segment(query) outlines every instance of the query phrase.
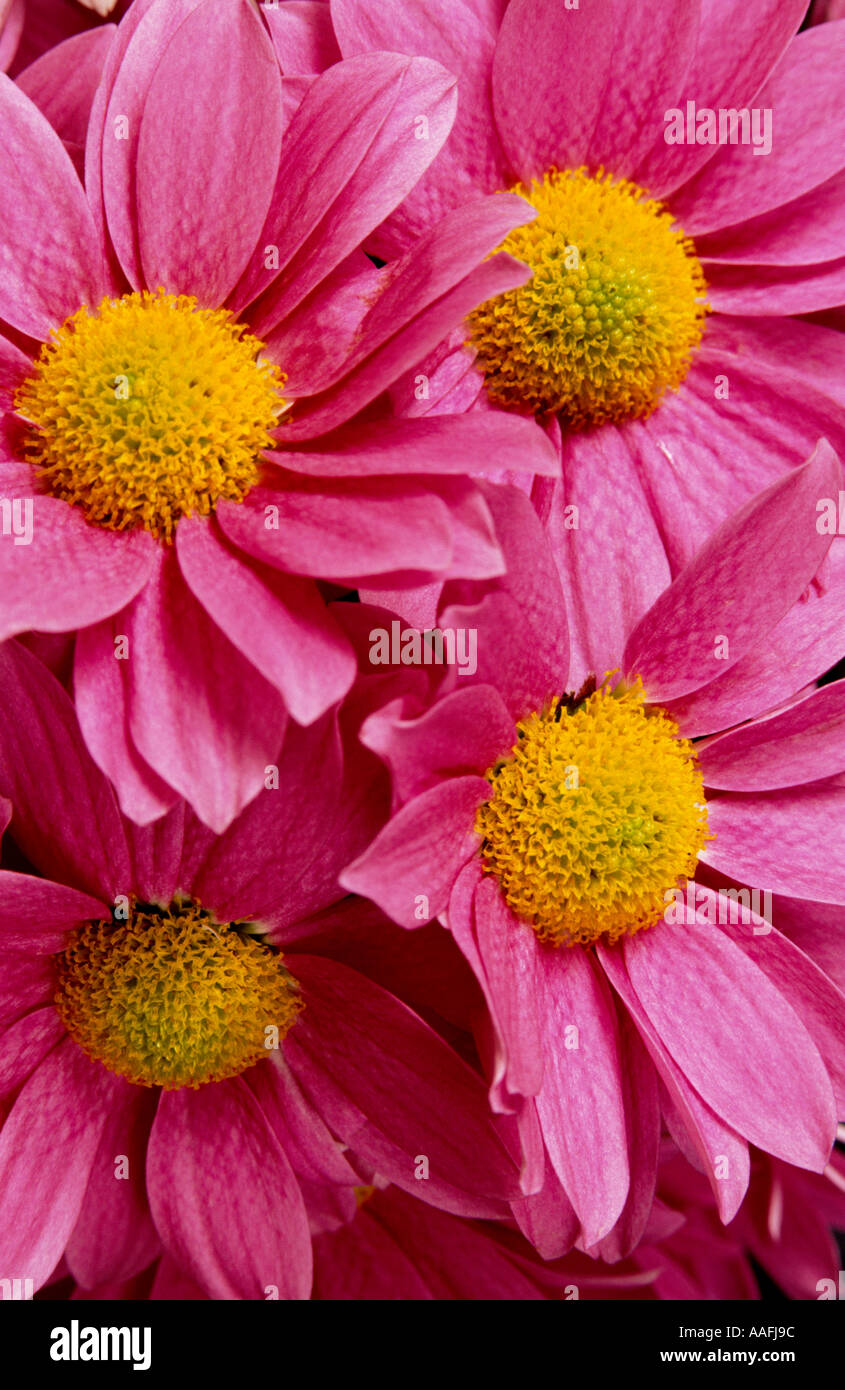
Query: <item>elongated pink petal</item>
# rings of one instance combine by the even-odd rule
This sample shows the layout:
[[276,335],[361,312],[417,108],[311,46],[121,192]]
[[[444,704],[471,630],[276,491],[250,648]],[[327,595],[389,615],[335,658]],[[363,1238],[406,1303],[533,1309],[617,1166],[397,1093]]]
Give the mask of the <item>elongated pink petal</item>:
[[316,586],[307,580],[283,575],[256,562],[249,566],[232,549],[216,526],[186,517],[177,528],[176,545],[180,569],[194,595],[227,637],[278,690],[293,717],[302,725],[310,723],[345,696],[355,677],[355,659],[348,642],[331,617]]
[[826,902],[845,904],[845,824],[842,813],[845,802],[845,789],[833,785],[797,788],[782,792],[717,796],[708,802],[708,823],[715,836],[702,853],[701,858],[733,879],[765,890]]
[[[625,964],[633,986],[661,1039],[698,1093],[726,1122],[756,1145],[796,1165],[822,1171],[828,1159],[837,1119],[829,1078],[814,1043],[787,999],[722,931],[697,921],[694,925],[669,927],[664,922],[625,941]],[[771,1066],[773,1050],[780,1056],[777,1068]],[[782,1048],[782,1038],[789,1038],[789,1049]]]
[[708,1177],[722,1221],[726,1223],[733,1220],[747,1190],[750,1170],[748,1144],[701,1099],[667,1049],[638,996],[627,970],[622,946],[608,948],[599,943],[597,952],[601,965],[632,1019],[664,1084],[674,1113],[663,1117],[668,1121],[676,1117],[684,1129],[683,1135],[675,1134],[676,1141],[692,1149],[692,1160],[696,1159]]
[[[356,56],[327,70],[313,82],[285,134],[279,177],[257,250],[232,301],[238,309],[267,290],[251,316],[260,335],[281,322],[349,255],[410,190],[440,149],[452,125],[456,101],[455,78],[438,63],[390,52]],[[424,117],[429,138],[417,139],[417,116]],[[268,258],[264,248],[274,246],[277,255]]]
[[147,1183],[153,1217],[167,1249],[213,1299],[306,1299],[310,1296],[312,1265],[310,1236],[304,1203],[288,1159],[247,1084],[239,1077],[197,1089],[162,1093],[150,1137],[147,1156]]
[[92,103],[115,32],[112,26],[106,25],[71,37],[45,53],[16,77],[17,84],[36,105],[65,143],[81,156],[84,149]]
[[370,716],[362,727],[361,740],[390,766],[397,795],[403,801],[419,794],[446,777],[468,773],[483,774],[516,743],[516,728],[497,691],[489,685],[459,688],[438,701],[419,718],[403,719],[398,701]]
[[130,1279],[147,1267],[160,1251],[160,1242],[149,1213],[144,1172],[147,1141],[157,1104],[156,1092],[127,1084],[115,1091],[114,1100],[93,1161],[84,1200],[66,1249],[66,1257],[71,1273],[80,1284],[89,1289],[103,1283]]
[[619,1041],[622,1087],[624,1099],[630,1180],[627,1199],[618,1221],[593,1252],[597,1257],[610,1262],[625,1258],[634,1250],[643,1237],[654,1203],[661,1129],[660,1105],[656,1070],[631,1018],[624,1011],[619,1020]]
[[[410,565],[426,574],[447,569],[454,547],[447,507],[419,479],[315,480],[292,475],[284,490],[255,488],[246,504],[220,503],[216,512],[225,535],[249,553],[292,574],[352,581],[357,577],[397,573]],[[409,554],[409,537],[414,543]],[[268,526],[268,514],[274,523]]]
[[589,1248],[607,1235],[623,1211],[629,1190],[628,1150],[617,1024],[608,984],[587,953],[538,946],[545,1027],[543,1085],[535,1103],[551,1161],[580,1220],[583,1244]]
[[[288,957],[291,969],[303,986],[306,1006],[285,1042],[285,1052],[294,1073],[327,1122],[348,1145],[382,1175],[423,1200],[460,1215],[496,1214],[498,1202],[516,1194],[519,1173],[496,1135],[488,1112],[484,1082],[423,1021],[395,998],[354,971],[331,960],[297,954]],[[428,1179],[415,1178],[418,1154],[428,1158]]]
[[687,233],[694,236],[737,225],[789,203],[824,182],[842,168],[845,118],[835,73],[845,61],[845,27],[836,24],[831,29],[806,31],[795,36],[780,64],[754,98],[754,108],[772,111],[772,145],[768,155],[750,159],[747,146],[726,144],[718,147],[699,174],[672,198],[672,208]]
[[[147,532],[117,533],[89,525],[81,510],[53,497],[39,496],[31,498],[31,537],[18,545],[13,537],[0,536],[0,639],[31,629],[47,632],[65,632],[97,622],[125,606],[143,587],[153,571],[156,544]],[[27,515],[22,512],[24,529]]]
[[818,690],[781,713],[744,726],[710,743],[699,752],[699,764],[706,786],[742,792],[767,790],[796,785],[830,776],[845,769],[845,681],[839,681]]
[[69,696],[45,665],[15,642],[0,647],[0,710],[4,732],[0,754],[0,790],[13,803],[15,839],[32,864],[47,876],[93,896],[101,903],[112,902],[116,895],[132,892],[128,847],[114,793],[84,747]]
[[839,461],[823,440],[807,463],[781,479],[735,514],[714,534],[670,588],[661,595],[630,636],[624,655],[624,670],[640,675],[652,700],[674,699],[711,682],[757,645],[798,600],[817,571],[829,547],[830,537],[819,534],[817,503],[820,498],[836,496],[841,477]]
[[[285,726],[285,711],[279,694],[225,637],[193,597],[182,578],[173,551],[162,552],[158,572],[125,617],[129,643],[129,727],[134,744],[147,763],[194,806],[201,818],[212,828],[221,832],[263,785],[266,766],[275,761]],[[156,671],[155,686],[150,685],[149,672]],[[250,709],[250,719],[244,719],[244,709]]]
[[174,805],[176,793],[145,761],[133,743],[128,722],[127,661],[117,656],[123,649],[120,639],[126,640],[124,614],[119,614],[81,629],[77,636],[74,651],[74,690],[77,715],[88,748],[97,765],[113,784],[122,812],[131,820],[142,825],[158,819]]
[[435,416],[416,419],[387,420],[352,426],[340,433],[332,449],[326,439],[307,451],[285,450],[267,456],[282,468],[316,477],[365,477],[374,475],[489,472],[491,468],[555,475],[560,467],[554,448],[534,422],[515,415],[487,412],[443,417]]
[[37,1288],[44,1284],[58,1262],[82,1204],[97,1148],[115,1095],[122,1083],[99,1065],[91,1063],[73,1041],[67,1039],[50,1052],[20,1092],[0,1132],[0,1265],[5,1277],[31,1278]]
[[746,266],[723,265],[716,261],[704,261],[703,267],[708,284],[708,302],[717,313],[754,316],[808,314],[841,305],[845,292],[845,256],[834,260],[807,266],[755,266],[752,274]]
[[340,881],[347,890],[360,893],[374,901],[400,925],[414,928],[445,910],[456,875],[475,852],[480,841],[473,824],[475,810],[489,796],[490,784],[479,776],[461,776],[432,788],[405,805],[379,834],[371,846],[340,874]]
[[4,134],[0,145],[0,223],[2,230],[0,257],[0,318],[29,336],[43,339],[83,304],[97,305],[105,292],[102,258],[95,229],[82,186],[58,136],[35,106],[13,82],[0,73],[0,122]]
[[283,0],[280,4],[265,7],[264,16],[283,72],[297,74],[318,74],[336,63],[341,55],[334,32],[329,6],[319,0]]
[[36,1008],[5,1028],[0,1036],[0,1097],[7,1097],[19,1088],[65,1035],[65,1028],[51,1002],[47,1007]]
[[[138,232],[144,280],[149,287],[196,295],[202,304],[214,307],[222,303],[245,269],[262,229],[275,184],[281,146],[282,116],[279,74],[270,39],[251,6],[221,6],[214,0],[205,0],[186,19],[169,42],[153,74],[144,104],[137,153]],[[249,181],[243,179],[243,168],[249,168]]]
[[68,930],[88,920],[98,920],[109,916],[109,909],[100,901],[63,884],[21,873],[0,870],[0,941],[4,950],[22,950],[32,952],[49,952],[61,949]]

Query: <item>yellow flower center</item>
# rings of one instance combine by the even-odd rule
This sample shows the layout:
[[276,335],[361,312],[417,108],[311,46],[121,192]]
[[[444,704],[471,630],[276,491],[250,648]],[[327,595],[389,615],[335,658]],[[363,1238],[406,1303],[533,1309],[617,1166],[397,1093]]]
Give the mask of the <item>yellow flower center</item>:
[[602,686],[583,699],[560,700],[518,722],[518,741],[509,754],[486,773],[494,792],[477,812],[476,829],[483,838],[482,861],[486,871],[495,875],[513,912],[552,945],[585,945],[605,936],[611,942],[658,922],[665,909],[667,891],[681,886],[690,875],[709,836],[702,780],[691,743],[679,736],[676,724],[661,710],[646,706],[640,678],[627,688]]
[[91,521],[111,529],[143,527],[168,543],[181,516],[209,514],[218,500],[240,501],[257,481],[260,450],[274,444],[270,434],[285,406],[280,389],[285,377],[274,364],[259,356],[264,346],[226,311],[201,308],[192,296],[145,292],[104,300],[94,314],[85,306],[67,320],[42,348],[33,373],[16,392],[15,410],[32,424],[28,456],[52,495],[82,507]]
[[534,275],[528,283],[483,304],[470,316],[471,341],[491,399],[504,407],[561,413],[570,429],[649,415],[667,389],[676,389],[684,379],[703,332],[706,284],[692,244],[674,224],[671,213],[636,185],[600,172],[594,178],[581,169],[550,173],[527,188],[519,184],[512,190],[529,200],[537,211],[537,220],[510,233],[500,248],[531,266]]
[[294,979],[284,967],[281,954],[244,931],[243,924],[220,924],[197,904],[179,900],[166,909],[138,904],[125,922],[91,922],[76,930],[58,959],[55,1007],[70,1034],[87,1055],[133,1083],[170,1089],[198,1086],[237,1075],[268,1055],[291,1026],[303,1005]]

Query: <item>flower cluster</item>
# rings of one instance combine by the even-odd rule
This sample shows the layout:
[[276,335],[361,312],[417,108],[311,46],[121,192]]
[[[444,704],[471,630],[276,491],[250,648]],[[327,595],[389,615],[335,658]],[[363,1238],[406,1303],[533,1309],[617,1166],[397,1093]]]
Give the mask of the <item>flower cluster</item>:
[[447,0],[0,0],[0,1291],[3,1297],[253,1300],[758,1299],[763,1273],[793,1300],[836,1297],[845,1210],[845,786],[845,211],[844,18],[807,1]]

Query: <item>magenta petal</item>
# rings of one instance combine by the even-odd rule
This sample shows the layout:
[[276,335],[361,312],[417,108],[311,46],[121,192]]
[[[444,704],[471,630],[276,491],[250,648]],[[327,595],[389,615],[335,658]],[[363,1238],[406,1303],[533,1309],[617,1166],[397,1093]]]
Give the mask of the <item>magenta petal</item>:
[[[697,1092],[725,1121],[754,1144],[791,1163],[821,1172],[827,1162],[835,1131],[836,1112],[829,1078],[810,1035],[786,998],[724,933],[697,920],[694,925],[670,927],[665,924],[625,940],[625,963],[632,984],[658,1034]],[[775,1052],[779,1059],[776,1069],[770,1063]],[[782,1048],[782,1038],[789,1038],[789,1049]]]
[[712,309],[721,314],[758,316],[807,314],[841,305],[845,296],[845,256],[834,260],[807,266],[755,266],[752,275],[746,266],[723,265],[715,261],[705,261],[703,267],[708,285],[708,299]]
[[187,588],[172,550],[161,551],[158,573],[126,615],[125,630],[129,640],[129,724],[133,742],[147,763],[194,806],[200,816],[211,828],[221,832],[263,785],[265,768],[275,760],[285,727],[285,712],[280,696],[219,630]]
[[608,948],[599,944],[598,956],[604,970],[634,1023],[666,1088],[673,1113],[667,1120],[678,1118],[685,1131],[674,1135],[676,1142],[692,1149],[691,1162],[697,1158],[711,1185],[721,1220],[726,1223],[733,1219],[747,1190],[750,1168],[748,1144],[717,1116],[695,1091],[663,1043],[635,991],[625,966],[623,947]]
[[61,1256],[84,1199],[90,1172],[115,1092],[122,1084],[99,1064],[93,1064],[69,1038],[49,1053],[19,1094],[0,1132],[0,1269],[14,1277],[31,1278],[38,1289],[47,1280]]
[[480,841],[474,826],[474,812],[489,797],[490,785],[483,777],[461,776],[435,786],[402,807],[365,852],[340,874],[340,881],[347,890],[367,896],[404,927],[415,927],[446,910],[453,883],[462,867],[476,851]]
[[33,499],[31,543],[18,546],[12,539],[0,537],[0,639],[31,629],[47,632],[69,631],[94,623],[125,606],[147,581],[154,564],[155,544],[148,532],[119,533],[90,526],[81,511],[55,498],[39,495]]
[[810,30],[795,36],[780,64],[754,98],[754,107],[773,111],[773,137],[771,150],[764,158],[748,158],[748,149],[738,145],[720,146],[698,175],[672,198],[672,208],[687,234],[697,237],[720,228],[735,226],[789,203],[824,182],[842,168],[845,115],[836,74],[845,62],[845,26],[835,25],[831,28]]
[[419,474],[438,474],[490,472],[491,468],[554,475],[560,470],[556,452],[534,421],[502,412],[490,411],[451,416],[391,419],[350,426],[338,435],[335,447],[328,449],[325,441],[301,452],[290,450],[268,453],[268,457],[282,468],[312,476],[355,477]]
[[845,905],[845,788],[835,786],[809,786],[782,792],[717,796],[708,801],[708,823],[716,838],[703,850],[700,858],[736,881],[789,896]]
[[821,440],[811,458],[745,505],[716,531],[672,585],[659,597],[631,634],[624,655],[624,671],[641,675],[650,699],[660,701],[676,698],[710,683],[757,645],[797,601],[818,570],[832,539],[819,533],[817,502],[822,497],[836,497],[842,474],[838,460],[827,443]]
[[[356,248],[412,187],[440,149],[452,125],[456,100],[455,78],[438,63],[384,52],[351,58],[330,68],[314,81],[284,134],[282,164],[272,203],[254,258],[235,294],[232,306],[241,308],[269,285],[251,316],[261,336],[284,319]],[[279,271],[267,269],[264,247],[276,246]],[[428,139],[418,139],[416,121],[421,114],[427,120]]]
[[36,1008],[9,1025],[0,1034],[0,1097],[5,1098],[17,1090],[65,1035],[65,1028],[51,1002],[47,1007]]
[[161,1093],[147,1151],[147,1184],[153,1217],[167,1249],[209,1295],[216,1299],[309,1298],[313,1266],[307,1216],[298,1184],[284,1152],[248,1086],[240,1077],[195,1089]]
[[355,657],[347,640],[330,615],[315,583],[246,563],[227,544],[216,527],[198,518],[186,519],[177,528],[176,546],[180,569],[195,597],[225,635],[281,694],[290,713],[302,726],[312,722],[345,696],[355,677]]
[[[442,501],[418,479],[313,480],[297,475],[284,490],[254,489],[247,504],[219,503],[216,515],[224,532],[234,543],[268,563],[293,574],[340,580],[401,572],[410,566],[424,574],[446,570],[453,555],[453,540],[448,509]],[[270,514],[278,523],[268,528],[268,507],[277,509]]]
[[95,896],[101,903],[113,901],[116,895],[132,893],[131,867],[125,834],[112,789],[93,762],[81,738],[71,701],[61,685],[42,663],[13,641],[0,648],[0,715],[5,734],[0,747],[0,791],[13,803],[15,840],[32,863],[45,875]]
[[221,6],[214,0],[204,0],[172,36],[152,77],[143,107],[137,154],[138,231],[142,266],[147,287],[196,295],[202,304],[215,307],[223,302],[245,268],[259,238],[273,192],[281,147],[282,116],[279,72],[270,40],[257,14],[247,5]]
[[609,987],[587,952],[540,948],[545,1028],[543,1085],[535,1103],[551,1161],[579,1218],[584,1246],[591,1247],[609,1233],[625,1207],[629,1186],[628,1147],[616,1017]]
[[129,729],[127,708],[128,662],[116,658],[118,640],[123,633],[125,615],[120,614],[83,628],[77,635],[74,651],[74,690],[77,715],[88,748],[97,765],[113,784],[123,814],[138,824],[147,824],[165,814],[176,801],[176,793],[148,765],[135,747]]
[[361,740],[390,766],[398,798],[405,801],[445,778],[466,773],[482,775],[516,743],[515,725],[496,690],[488,685],[473,686],[458,689],[440,699],[419,718],[402,719],[399,701],[369,716],[362,727]]
[[[144,1170],[147,1140],[156,1107],[157,1095],[147,1089],[127,1084],[115,1091],[114,1100],[95,1155],[84,1200],[66,1249],[66,1258],[73,1277],[87,1289],[109,1282],[130,1279],[147,1267],[160,1251],[160,1243],[151,1219],[147,1201]],[[118,1159],[126,1159],[126,1165],[119,1165]]]
[[699,751],[698,760],[706,786],[742,792],[767,790],[796,785],[828,777],[845,769],[845,681],[839,681],[815,691],[806,698],[775,715],[751,723],[711,741]]
[[21,873],[0,870],[0,944],[3,950],[23,950],[31,952],[50,952],[62,949],[66,933],[69,929],[88,920],[98,920],[109,916],[111,910],[100,901],[63,884]]
[[[306,1006],[285,1042],[285,1055],[306,1093],[341,1139],[380,1174],[425,1201],[460,1215],[495,1215],[500,1201],[518,1193],[518,1170],[497,1137],[490,1118],[483,1081],[427,1024],[397,999],[355,971],[325,958],[292,954],[286,960],[303,988]],[[428,1159],[428,1179],[414,1177],[420,1154]]]
[[12,81],[0,73],[0,120],[4,132],[0,151],[0,224],[2,228],[2,257],[0,261],[0,318],[29,336],[43,339],[83,304],[97,306],[105,292],[105,282],[96,231],[81,184],[59,138],[35,106]]
[[604,165],[620,177],[632,177],[654,145],[663,142],[663,111],[675,104],[694,54],[699,22],[699,4],[677,4],[677,0],[658,0],[648,8],[599,0],[574,10],[552,0],[512,0],[502,24],[493,67],[493,93],[498,129],[512,168],[522,177],[541,177],[549,170]]
[[264,6],[264,16],[283,72],[287,74],[318,74],[336,63],[341,56],[334,33],[329,6],[320,0],[283,0],[274,6]]
[[22,72],[16,79],[18,85],[35,104],[74,154],[84,149],[91,106],[115,32],[113,27],[105,25],[71,37],[49,50]]

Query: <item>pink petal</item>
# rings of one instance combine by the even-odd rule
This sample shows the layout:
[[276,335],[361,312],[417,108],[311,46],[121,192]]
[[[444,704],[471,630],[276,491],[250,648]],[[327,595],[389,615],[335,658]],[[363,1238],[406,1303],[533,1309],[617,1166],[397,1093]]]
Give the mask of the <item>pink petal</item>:
[[[609,987],[587,952],[540,948],[545,1071],[542,1088],[537,1097],[537,1111],[551,1161],[581,1222],[581,1239],[588,1248],[607,1235],[623,1211],[629,1190],[628,1149],[617,1024]],[[574,1035],[578,1046],[570,1046]]]
[[340,881],[347,890],[369,897],[400,925],[412,928],[446,910],[451,889],[459,871],[476,851],[480,841],[473,824],[475,809],[489,797],[490,785],[484,778],[463,775],[433,787],[404,806],[373,841],[372,845],[340,874]]
[[822,497],[836,497],[841,475],[838,459],[823,440],[809,460],[756,497],[719,528],[668,590],[661,595],[630,636],[624,655],[624,670],[641,676],[651,699],[661,701],[678,697],[710,683],[760,642],[805,591],[829,548],[830,537],[818,534],[816,502]]
[[30,952],[52,952],[63,949],[67,930],[88,920],[99,920],[110,916],[110,910],[100,901],[65,885],[22,873],[0,870],[0,941],[4,950],[22,950]]
[[240,1077],[196,1089],[162,1093],[149,1141],[147,1160],[147,1181],[153,1217],[167,1249],[207,1293],[215,1299],[262,1299],[274,1288],[281,1299],[304,1300],[310,1296],[312,1265],[310,1234],[302,1197],[289,1161],[246,1083]]
[[553,0],[512,0],[502,24],[493,65],[493,97],[498,129],[511,166],[523,178],[542,177],[549,169],[604,165],[621,177],[630,177],[664,133],[663,111],[674,104],[694,55],[698,27],[698,5],[662,0],[649,8],[598,0],[580,9],[569,9]]
[[627,1200],[617,1223],[593,1253],[605,1261],[612,1262],[625,1258],[634,1250],[643,1237],[654,1203],[661,1129],[660,1106],[656,1071],[632,1019],[624,1011],[619,1021],[619,1035],[622,1087],[624,1095],[630,1181]]
[[11,1277],[31,1278],[37,1288],[44,1284],[59,1260],[83,1202],[92,1165],[119,1082],[101,1066],[92,1064],[69,1038],[51,1051],[22,1089],[0,1132],[0,1267]]
[[698,257],[711,265],[747,265],[749,278],[753,280],[756,266],[805,266],[835,259],[841,252],[845,230],[845,170],[841,170],[817,187],[769,212],[748,220],[739,225],[695,240]]
[[845,256],[819,265],[801,266],[759,266],[753,267],[722,265],[715,261],[705,262],[703,266],[708,285],[708,299],[711,306],[718,313],[753,316],[806,314],[834,307],[842,303],[845,296]]
[[113,26],[107,25],[73,36],[51,49],[18,75],[16,83],[37,107],[66,144],[81,153],[84,148],[92,103],[115,32]]
[[[117,1090],[92,1166],[84,1200],[66,1249],[66,1258],[73,1277],[87,1289],[109,1282],[130,1279],[145,1269],[160,1252],[160,1243],[149,1213],[146,1195],[145,1166],[147,1139],[156,1109],[157,1095],[149,1090],[127,1084]],[[118,1167],[120,1158],[126,1162]]]
[[3,248],[0,260],[0,318],[29,336],[43,339],[83,304],[98,305],[106,289],[95,228],[82,187],[59,138],[35,106],[14,83],[0,73],[0,116],[4,138],[0,151],[0,186],[3,192],[0,214],[3,230]]
[[47,1055],[65,1035],[65,1028],[51,1002],[47,1007],[36,1008],[5,1028],[0,1036],[0,1094],[4,1099],[14,1093],[41,1064]]
[[[419,1198],[460,1215],[496,1215],[500,1201],[516,1194],[519,1174],[491,1124],[483,1081],[420,1018],[389,994],[354,971],[329,960],[296,954],[289,957],[291,968],[303,986],[306,1007],[285,1042],[286,1057],[303,1088],[339,1137],[382,1175]],[[415,1178],[418,1154],[428,1158],[428,1179]]]
[[285,725],[285,710],[277,692],[232,645],[192,596],[179,572],[174,552],[161,550],[158,573],[127,613],[125,628],[129,641],[129,725],[133,742],[147,763],[194,806],[200,816],[212,829],[221,832],[263,785],[265,768],[275,761]]
[[344,54],[387,49],[434,58],[459,79],[459,104],[454,126],[439,158],[379,233],[376,244],[379,250],[404,249],[442,214],[477,191],[490,192],[506,186],[507,180],[503,155],[493,119],[490,95],[490,72],[502,5],[486,3],[452,3],[447,24],[437,0],[429,0],[389,11],[374,0],[334,0],[331,16]]
[[336,63],[341,56],[335,36],[329,6],[319,0],[282,0],[281,4],[265,7],[264,15],[283,73],[318,74]]
[[153,571],[156,544],[146,531],[119,533],[89,525],[81,510],[53,497],[33,496],[31,543],[17,545],[12,538],[0,538],[0,639],[34,628],[45,633],[67,631],[94,623],[124,607],[143,587]]
[[[267,220],[258,242],[257,252],[233,298],[238,309],[267,290],[252,318],[261,336],[287,316],[346,258],[410,190],[437,153],[451,129],[456,101],[454,77],[438,64],[423,58],[404,58],[393,52],[356,56],[329,69],[314,81],[285,133],[281,168]],[[278,271],[266,266],[265,246],[276,246]],[[428,123],[428,139],[417,139],[415,121],[421,114]]]
[[[749,149],[740,145],[724,145],[717,148],[698,176],[672,197],[672,208],[688,235],[696,236],[745,222],[791,202],[824,182],[843,167],[842,146],[845,139],[845,120],[836,73],[845,61],[845,29],[841,25],[825,30],[809,30],[797,35],[765,85],[754,95],[754,108],[772,110],[772,147],[769,155],[749,158]],[[735,48],[741,43],[734,37]]]
[[845,791],[835,786],[801,787],[783,792],[717,796],[708,802],[708,824],[716,837],[702,852],[701,859],[735,880],[766,890],[826,902],[845,904],[845,821],[842,814],[845,803]]
[[100,769],[114,786],[123,814],[141,826],[164,815],[176,802],[176,792],[147,765],[133,743],[128,724],[128,662],[117,659],[119,638],[125,638],[126,612],[83,628],[77,635],[74,653],[74,690],[77,715],[82,733],[89,751]]
[[250,260],[269,208],[279,164],[282,118],[279,72],[270,39],[251,6],[221,6],[214,0],[203,0],[172,36],[151,78],[143,108],[137,154],[138,235],[145,282],[149,287],[196,295],[204,306],[221,305]]
[[[822,1171],[828,1159],[837,1120],[829,1078],[814,1043],[786,998],[725,934],[697,920],[695,925],[668,927],[665,923],[625,940],[625,964],[633,986],[660,1037],[697,1092],[728,1123],[752,1143],[796,1165]],[[778,1053],[778,1067],[771,1067],[772,1053]],[[790,1038],[787,1051],[780,1045],[784,1037]]]
[[632,1019],[668,1092],[669,1101],[684,1128],[684,1137],[675,1134],[676,1141],[691,1146],[710,1182],[721,1220],[726,1223],[734,1218],[748,1187],[750,1166],[748,1144],[721,1120],[693,1089],[683,1071],[672,1058],[639,999],[628,973],[622,947],[607,948],[600,943],[597,953],[603,969]]
[[325,441],[301,452],[292,449],[266,455],[282,468],[312,476],[355,477],[419,474],[477,473],[491,468],[555,475],[560,468],[556,453],[534,421],[500,412],[394,419],[350,426],[337,436],[330,450]]
[[707,744],[699,753],[699,764],[706,786],[742,792],[768,790],[810,782],[845,770],[845,680],[821,688],[780,713],[746,725]]
[[362,727],[361,740],[382,758],[390,768],[397,796],[406,801],[446,778],[467,773],[483,774],[516,743],[516,728],[497,691],[490,686],[474,685],[446,694],[419,718],[401,718],[400,701],[370,715]]
[[177,529],[176,546],[180,570],[197,600],[238,650],[266,677],[282,696],[289,711],[299,724],[308,724],[345,696],[355,676],[355,660],[350,645],[329,614],[315,584],[265,568],[256,562],[248,566],[232,549],[216,526],[195,518],[184,518]]
[[[342,580],[402,571],[411,563],[424,574],[445,570],[453,554],[449,513],[444,504],[417,479],[315,480],[292,474],[283,490],[254,488],[247,504],[219,503],[217,515],[225,535],[249,553],[289,573]],[[268,506],[278,509],[277,525],[267,528]],[[409,538],[414,544],[409,555]]]
[[114,793],[90,757],[81,738],[70,698],[44,665],[15,642],[0,647],[0,710],[5,733],[0,750],[0,791],[13,803],[15,840],[32,864],[49,877],[92,895],[101,903],[113,901],[117,894],[131,893],[131,868],[127,844]]

